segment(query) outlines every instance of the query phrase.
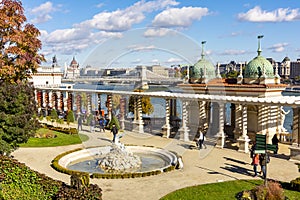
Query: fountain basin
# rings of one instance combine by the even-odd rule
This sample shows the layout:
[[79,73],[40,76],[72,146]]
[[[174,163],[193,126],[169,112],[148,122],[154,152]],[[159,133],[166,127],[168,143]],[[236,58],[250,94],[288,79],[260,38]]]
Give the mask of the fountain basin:
[[[145,146],[126,146],[126,149],[131,152],[135,155],[141,157],[142,163],[141,167],[122,171],[112,172],[103,171],[100,167],[97,166],[98,158],[107,154],[112,150],[112,146],[104,146],[100,147],[96,147],[78,150],[70,153],[67,152],[59,156],[55,159],[58,166],[54,167],[55,169],[64,173],[70,174],[76,172],[89,173],[91,177],[102,178],[120,178],[139,177],[158,174],[164,172],[174,169],[178,161],[176,154],[167,150],[163,149]],[[60,170],[56,168],[64,169]]]

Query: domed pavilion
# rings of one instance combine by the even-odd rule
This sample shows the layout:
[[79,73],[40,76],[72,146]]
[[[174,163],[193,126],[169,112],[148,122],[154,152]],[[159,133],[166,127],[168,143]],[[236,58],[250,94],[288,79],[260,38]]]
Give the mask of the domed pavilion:
[[[239,151],[248,152],[249,146],[249,142],[255,140],[256,134],[260,134],[267,135],[267,140],[269,144],[272,138],[275,134],[280,135],[282,132],[282,106],[276,105],[272,106],[264,104],[265,98],[280,99],[282,91],[286,88],[286,84],[280,84],[280,77],[278,76],[277,67],[273,67],[269,61],[261,55],[262,51],[260,41],[264,36],[258,36],[258,45],[257,56],[245,65],[241,67],[239,75],[235,80],[222,79],[219,73],[219,69],[205,59],[202,42],[202,50],[201,59],[190,69],[190,78],[189,83],[179,85],[186,93],[195,93],[199,95],[203,94],[212,96],[215,100],[219,95],[219,99],[223,99],[224,96],[230,96],[233,100],[229,102],[210,100],[198,102],[188,102],[189,108],[187,112],[188,125],[190,132],[197,132],[197,130],[204,130],[208,136],[217,138],[217,146],[221,147],[225,147],[225,138],[230,138],[239,142]],[[244,100],[255,99],[251,102],[240,103]],[[223,113],[230,113],[226,115]]]

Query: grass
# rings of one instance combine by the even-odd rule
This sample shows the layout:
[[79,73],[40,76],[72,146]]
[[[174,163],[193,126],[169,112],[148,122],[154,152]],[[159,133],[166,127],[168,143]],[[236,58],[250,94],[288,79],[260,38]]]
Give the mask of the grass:
[[[198,199],[213,200],[220,199],[225,200],[229,200],[236,199],[236,194],[244,190],[248,190],[252,189],[257,186],[263,184],[263,180],[238,180],[236,181],[232,181],[224,182],[209,184],[194,186],[181,189],[173,192],[161,198],[161,200],[200,200]],[[296,200],[300,199],[300,193],[298,192],[285,189],[284,191],[286,196],[291,200]]]
[[74,134],[72,135],[59,132],[50,130],[48,129],[42,128],[37,131],[37,134],[43,135],[44,134],[54,135],[54,134],[58,137],[52,138],[33,138],[35,137],[29,138],[28,143],[20,144],[20,147],[48,147],[63,146],[76,144],[80,144],[84,141],[86,141],[88,140],[88,136],[81,134]]

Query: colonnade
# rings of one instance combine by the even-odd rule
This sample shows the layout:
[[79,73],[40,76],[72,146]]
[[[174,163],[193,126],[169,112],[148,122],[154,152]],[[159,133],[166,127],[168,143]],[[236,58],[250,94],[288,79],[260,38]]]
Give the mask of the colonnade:
[[[193,140],[197,134],[199,130],[206,132],[207,137],[214,138],[216,142],[216,146],[222,148],[226,146],[226,136],[224,131],[225,119],[225,106],[226,102],[219,101],[195,99],[163,97],[165,100],[165,122],[162,128],[163,137],[171,137],[172,125],[170,118],[177,115],[177,101],[181,101],[182,109],[182,114],[180,126],[178,130],[181,140],[188,141]],[[249,146],[249,142],[254,140],[256,134],[266,134],[269,142],[274,134],[280,134],[282,130],[283,120],[281,105],[271,105],[258,102],[249,104],[241,102],[232,102],[230,108],[230,124],[233,133],[233,137],[239,144],[239,151],[248,152]],[[66,112],[75,108],[77,113],[82,112],[82,96],[80,95],[82,92],[73,90],[67,91],[56,91],[54,87],[52,90],[40,89],[36,90],[36,100],[40,111],[44,110],[46,114],[49,110],[54,108],[60,112]],[[142,116],[142,101],[143,93],[134,96],[134,114],[132,130],[140,133],[144,133],[144,124]],[[292,146],[299,147],[300,129],[300,122],[299,118],[300,112],[298,106],[293,109],[293,121]],[[129,95],[125,92],[121,95],[120,106],[120,120],[121,128],[125,130],[126,100]],[[112,116],[112,96],[115,94],[107,92],[105,93],[107,97],[105,105],[107,109],[107,115],[110,120]],[[86,92],[88,113],[92,113],[92,93]],[[101,94],[95,91],[97,98],[98,110],[101,110]],[[300,157],[300,150],[296,155]]]

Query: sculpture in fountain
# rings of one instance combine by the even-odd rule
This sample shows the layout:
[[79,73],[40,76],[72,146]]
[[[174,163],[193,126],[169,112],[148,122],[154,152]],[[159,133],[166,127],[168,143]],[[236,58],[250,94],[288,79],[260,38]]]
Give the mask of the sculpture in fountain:
[[118,134],[120,135],[117,135],[114,142],[113,142],[109,153],[105,154],[102,158],[101,156],[98,162],[98,165],[102,170],[110,172],[118,172],[137,168],[141,166],[142,162],[139,156],[135,155],[131,152],[125,148],[124,144],[121,143],[119,139],[123,137],[123,134]]

